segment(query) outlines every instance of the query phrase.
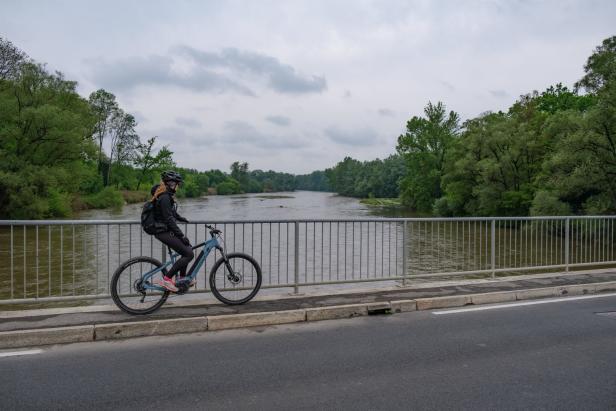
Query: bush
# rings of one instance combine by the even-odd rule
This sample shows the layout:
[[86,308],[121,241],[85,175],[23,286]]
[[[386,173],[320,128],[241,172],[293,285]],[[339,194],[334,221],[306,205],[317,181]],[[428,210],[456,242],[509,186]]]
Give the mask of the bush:
[[234,179],[229,179],[217,185],[217,194],[220,195],[238,194],[241,193],[241,189],[240,185],[238,181]]
[[435,201],[433,208],[433,213],[437,216],[450,217],[454,215],[447,197],[441,197]]
[[49,196],[48,203],[49,215],[52,217],[67,217],[72,214],[71,199],[71,195],[68,193],[62,193],[55,189],[49,189]]
[[537,192],[533,200],[530,211],[531,216],[546,216],[553,215],[557,216],[562,215],[571,215],[571,209],[569,205],[559,200],[557,196],[550,192],[542,190]]
[[112,207],[120,207],[124,205],[124,200],[122,194],[118,191],[112,187],[107,187],[98,193],[83,197],[83,203],[89,208],[94,208],[96,209]]
[[613,208],[613,204],[609,196],[603,194],[592,196],[586,200],[583,204],[583,209],[586,215],[597,215],[608,214]]
[[146,191],[124,190],[120,192],[124,201],[128,204],[137,203],[141,203],[151,199],[150,193]]

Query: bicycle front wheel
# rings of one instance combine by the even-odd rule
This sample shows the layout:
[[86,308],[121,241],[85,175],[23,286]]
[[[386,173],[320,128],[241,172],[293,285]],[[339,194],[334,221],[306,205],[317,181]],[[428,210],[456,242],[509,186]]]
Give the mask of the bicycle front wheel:
[[167,299],[170,291],[148,288],[151,286],[156,285],[157,281],[161,279],[166,270],[158,271],[154,276],[147,276],[148,273],[162,266],[158,260],[148,257],[136,257],[125,262],[117,269],[112,278],[111,283],[110,290],[113,301],[124,312],[135,315],[140,315],[152,313],[162,306]]
[[260,288],[262,280],[262,275],[260,266],[251,256],[241,253],[231,253],[215,262],[210,274],[210,285],[213,295],[220,301],[229,305],[236,305],[245,303],[251,300],[257,293]]

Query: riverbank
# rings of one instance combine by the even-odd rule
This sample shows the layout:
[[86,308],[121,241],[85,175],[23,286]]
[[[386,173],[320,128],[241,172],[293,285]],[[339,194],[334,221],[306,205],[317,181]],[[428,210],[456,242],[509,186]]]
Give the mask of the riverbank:
[[97,193],[83,196],[81,195],[76,195],[73,200],[71,206],[72,210],[71,214],[78,213],[82,211],[105,209],[115,209],[120,208],[125,205],[144,202],[149,198],[149,192],[138,190],[118,190],[112,187],[108,187]]
[[404,207],[399,198],[366,198],[360,200],[360,203],[370,206],[377,207],[389,207],[404,208]]

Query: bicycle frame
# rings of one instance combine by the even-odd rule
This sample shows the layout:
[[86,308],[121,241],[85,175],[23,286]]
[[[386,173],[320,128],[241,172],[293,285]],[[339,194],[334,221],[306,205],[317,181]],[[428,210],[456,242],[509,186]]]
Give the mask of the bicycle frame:
[[[213,249],[218,249],[224,257],[225,256],[224,251],[219,242],[217,237],[215,236],[206,241],[192,247],[193,250],[203,247],[193,264],[190,268],[185,278],[191,281],[197,276],[199,271],[205,262],[206,258]],[[146,273],[142,276],[142,280],[144,283],[143,287],[146,289],[166,292],[166,289],[160,286],[153,284],[149,284],[148,280],[156,274],[166,268],[174,264],[180,253],[173,253],[168,246],[170,259],[160,267]]]

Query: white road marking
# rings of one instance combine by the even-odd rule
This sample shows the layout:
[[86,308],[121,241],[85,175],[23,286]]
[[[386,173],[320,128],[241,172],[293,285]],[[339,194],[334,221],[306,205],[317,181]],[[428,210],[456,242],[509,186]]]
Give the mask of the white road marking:
[[17,356],[30,355],[39,354],[43,352],[43,350],[41,349],[35,349],[33,350],[24,350],[20,351],[4,352],[0,352],[0,357],[6,357]]
[[547,300],[530,301],[514,303],[476,307],[447,310],[437,311],[431,312],[435,315],[453,314],[477,311],[489,310],[523,306],[543,304],[571,301],[589,299],[611,297],[616,296],[615,292],[610,294],[605,294],[585,296],[556,298]]

